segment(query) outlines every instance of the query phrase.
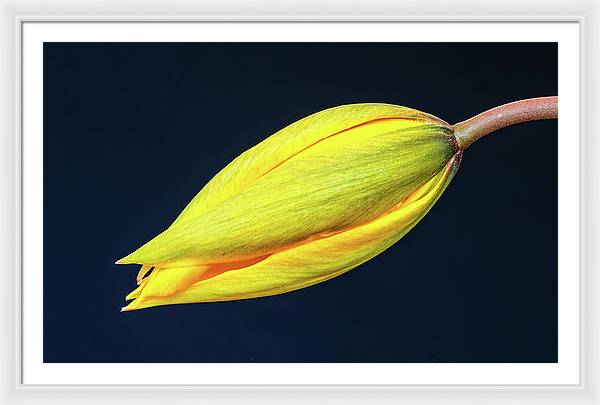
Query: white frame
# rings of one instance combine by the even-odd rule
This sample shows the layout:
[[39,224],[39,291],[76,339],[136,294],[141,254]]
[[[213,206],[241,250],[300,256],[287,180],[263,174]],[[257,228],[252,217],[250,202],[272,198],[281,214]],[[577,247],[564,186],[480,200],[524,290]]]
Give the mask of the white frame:
[[[160,22],[97,22],[91,23],[51,22],[25,22],[22,33],[22,119],[26,124],[22,131],[24,161],[22,179],[23,188],[22,287],[22,384],[146,384],[203,385],[220,384],[387,385],[445,385],[450,384],[473,385],[576,385],[580,383],[579,322],[579,145],[578,128],[579,120],[579,24],[572,22],[518,22],[474,24],[470,22],[435,23],[303,22],[266,23],[262,22],[238,22],[167,24]],[[261,363],[127,364],[126,368],[121,364],[43,363],[43,278],[42,270],[43,232],[43,101],[40,95],[43,88],[43,42],[198,42],[207,41],[278,42],[309,41],[375,42],[384,41],[401,42],[408,38],[421,42],[441,41],[456,42],[473,41],[474,31],[478,42],[558,42],[558,90],[561,102],[558,139],[558,226],[560,230],[558,243],[558,363],[386,363],[265,364]]]
[[440,19],[435,1],[421,1],[418,6],[376,4],[372,2],[354,5],[355,16],[323,12],[323,5],[318,2],[304,4],[301,9],[278,10],[276,3],[262,2],[273,7],[268,15],[259,16],[243,8],[249,6],[228,1],[215,6],[186,3],[178,7],[186,19],[235,20],[243,19],[280,20],[316,19],[339,20],[381,20],[380,16],[385,14],[386,19],[419,20],[490,20],[489,15],[502,15],[504,20],[578,20],[582,28],[582,104],[582,137],[581,141],[582,181],[582,282],[583,350],[583,385],[574,389],[542,389],[533,387],[500,391],[469,387],[404,388],[308,387],[269,387],[266,394],[263,389],[225,387],[208,389],[192,388],[194,395],[189,394],[190,389],[152,388],[152,398],[146,398],[144,393],[125,388],[102,389],[91,387],[94,392],[69,393],[67,387],[49,390],[18,387],[16,368],[20,325],[16,310],[18,303],[19,267],[20,209],[19,174],[20,170],[19,115],[19,53],[18,40],[21,23],[42,14],[48,20],[65,19],[163,19],[171,13],[168,2],[144,4],[145,15],[140,15],[139,5],[130,0],[118,12],[107,5],[101,17],[94,6],[61,1],[50,4],[4,1],[2,33],[0,37],[7,66],[2,78],[5,90],[1,97],[0,122],[4,128],[0,149],[4,154],[0,159],[6,165],[2,180],[7,187],[1,217],[3,243],[0,252],[4,264],[1,320],[5,333],[1,334],[4,364],[0,385],[2,402],[38,401],[62,403],[88,401],[133,402],[163,402],[178,399],[197,400],[200,390],[203,397],[215,400],[291,401],[289,390],[300,390],[304,399],[323,400],[365,401],[402,399],[428,403],[437,400],[442,389],[444,399],[452,404],[467,401],[488,401],[545,403],[554,400],[571,403],[595,403],[599,401],[594,384],[599,356],[592,344],[598,340],[597,305],[598,277],[593,273],[598,257],[591,244],[595,239],[598,223],[591,209],[597,200],[597,193],[591,181],[599,169],[593,157],[599,145],[590,134],[597,133],[598,120],[592,113],[598,92],[598,81],[591,72],[598,72],[598,54],[592,52],[592,43],[599,38],[594,26],[598,23],[598,14],[593,1],[574,1],[558,5],[559,14],[538,15],[538,10],[546,10],[548,2],[537,1],[511,0],[500,5],[480,5],[470,0],[454,4]]

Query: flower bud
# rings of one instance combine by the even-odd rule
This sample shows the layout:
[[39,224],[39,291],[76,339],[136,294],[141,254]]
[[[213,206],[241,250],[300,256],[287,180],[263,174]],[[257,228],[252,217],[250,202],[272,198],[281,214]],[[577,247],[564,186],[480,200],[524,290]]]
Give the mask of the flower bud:
[[312,285],[344,273],[382,252],[406,234],[429,210],[447,186],[458,168],[462,154],[449,124],[437,118],[413,109],[387,104],[354,104],[324,110],[291,124],[237,157],[211,180],[196,196],[168,229],[117,263],[137,263],[142,265],[138,278],[139,287],[126,297],[135,300],[123,310],[130,310],[168,304],[220,301],[259,297],[283,293]]

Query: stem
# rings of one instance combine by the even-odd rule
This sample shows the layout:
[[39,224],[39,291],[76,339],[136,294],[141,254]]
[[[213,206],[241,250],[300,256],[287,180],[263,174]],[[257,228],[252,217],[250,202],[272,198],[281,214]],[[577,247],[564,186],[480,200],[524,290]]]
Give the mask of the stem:
[[464,121],[458,123],[453,126],[459,147],[463,150],[469,147],[473,142],[486,135],[499,129],[515,124],[529,121],[558,118],[558,96],[532,98],[513,102],[493,108]]

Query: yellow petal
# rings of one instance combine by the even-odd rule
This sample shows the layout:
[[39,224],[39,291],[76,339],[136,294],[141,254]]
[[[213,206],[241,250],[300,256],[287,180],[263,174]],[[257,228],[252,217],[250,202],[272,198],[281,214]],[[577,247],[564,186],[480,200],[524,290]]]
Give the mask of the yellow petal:
[[140,284],[146,275],[152,268],[152,266],[148,265],[142,265],[140,269],[136,278],[138,285]]
[[[456,143],[449,128],[407,119],[377,119],[320,140],[272,168],[266,173],[209,209],[198,209],[194,215],[189,215],[124,259],[119,263],[139,263],[162,267],[180,267],[245,260],[287,249],[296,245],[372,221],[388,211],[438,173],[456,152]],[[234,183],[246,179],[245,172],[232,179]],[[223,192],[217,192],[219,198],[223,197]]]
[[[202,278],[173,295],[159,295],[147,293],[156,281],[156,277],[151,276],[150,280],[133,301],[124,310],[132,310],[162,305],[201,302],[221,301],[260,297],[284,293],[312,285],[337,276],[363,263],[386,249],[402,237],[426,214],[446,188],[456,172],[460,163],[462,152],[458,152],[449,162],[442,171],[404,201],[382,216],[370,222],[330,236],[308,242],[290,249],[272,254],[248,266],[221,272],[211,277]],[[177,269],[172,269],[171,277],[179,278]]]
[[[144,297],[163,297],[172,295],[187,288],[196,282],[208,278],[213,277],[224,272],[247,267],[264,260],[267,256],[262,256],[248,260],[218,264],[182,267],[164,268],[155,268],[151,277],[146,285],[139,290],[138,295],[142,293]],[[145,278],[142,282],[147,280]]]
[[347,130],[356,126],[379,120],[390,119],[401,119],[407,121],[409,125],[424,124],[449,127],[446,122],[434,116],[414,109],[396,105],[380,103],[364,103],[339,106],[320,111],[297,121],[282,129],[240,155],[236,158],[211,179],[181,213],[173,224],[176,224],[191,216],[199,215],[235,194],[255,181],[278,165],[323,139]]

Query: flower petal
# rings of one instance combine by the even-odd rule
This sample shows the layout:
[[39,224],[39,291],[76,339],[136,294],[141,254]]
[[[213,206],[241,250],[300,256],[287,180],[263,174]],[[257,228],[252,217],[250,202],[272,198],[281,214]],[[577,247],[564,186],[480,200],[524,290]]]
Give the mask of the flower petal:
[[190,217],[199,215],[235,194],[255,181],[278,165],[318,142],[326,138],[359,125],[383,119],[401,119],[422,124],[450,127],[446,122],[432,115],[410,108],[390,104],[378,103],[365,103],[338,106],[318,112],[292,123],[243,153],[235,159],[210,180],[182,212],[174,222],[176,224]]
[[[253,264],[234,270],[225,271],[208,278],[202,278],[175,294],[161,296],[146,294],[147,288],[158,282],[152,275],[147,285],[124,310],[132,310],[170,304],[223,301],[259,297],[284,293],[312,285],[335,277],[363,263],[386,249],[401,238],[424,216],[437,200],[450,182],[459,167],[462,152],[458,152],[450,161],[443,170],[420,189],[391,211],[371,222],[352,228],[331,236],[309,242],[290,249],[273,254]],[[177,272],[172,272],[173,277],[179,277]]]
[[456,152],[456,145],[449,128],[403,119],[385,119],[357,126],[337,135],[324,139],[290,158],[238,192],[197,216],[188,216],[185,221],[180,221],[124,259],[119,263],[137,263],[163,267],[181,267],[244,260],[288,249],[298,244],[371,221],[389,210],[438,173]]

